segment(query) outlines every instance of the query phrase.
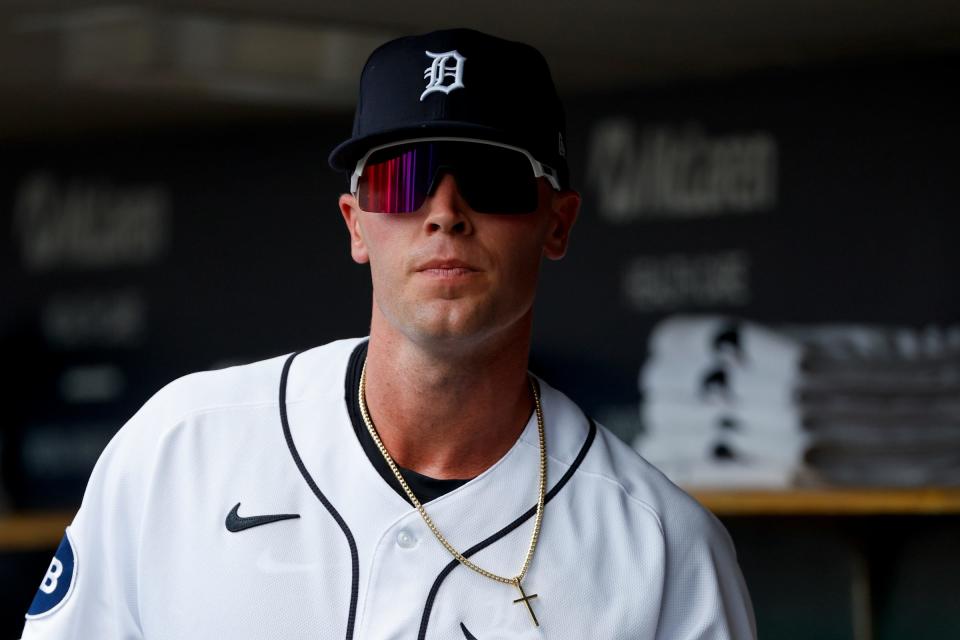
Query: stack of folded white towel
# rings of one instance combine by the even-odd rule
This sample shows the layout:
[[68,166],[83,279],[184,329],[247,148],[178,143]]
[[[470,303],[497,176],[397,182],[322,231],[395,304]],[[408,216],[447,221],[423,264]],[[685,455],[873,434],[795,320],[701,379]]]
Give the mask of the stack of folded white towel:
[[751,322],[716,316],[673,316],[660,323],[651,334],[649,356],[640,373],[642,429],[632,445],[677,483],[688,487],[781,488],[801,481],[850,486],[898,486],[960,485],[960,327],[918,329],[853,325],[817,325],[771,329]]
[[657,326],[650,338],[649,358],[640,372],[641,418],[643,429],[632,444],[642,455],[677,483],[690,487],[787,487],[802,468],[809,437],[804,430],[797,395],[801,378],[802,344],[750,322],[714,316],[673,316]]

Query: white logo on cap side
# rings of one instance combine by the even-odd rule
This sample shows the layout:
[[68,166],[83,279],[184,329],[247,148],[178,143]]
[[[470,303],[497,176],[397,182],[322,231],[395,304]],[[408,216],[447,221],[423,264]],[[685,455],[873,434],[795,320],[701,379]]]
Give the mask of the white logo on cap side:
[[[441,53],[425,52],[428,57],[433,58],[432,64],[424,70],[424,77],[427,81],[426,89],[419,97],[422,102],[426,96],[434,92],[442,92],[448,94],[455,89],[464,88],[463,79],[465,57],[455,50]],[[452,83],[446,84],[448,78],[454,79]]]

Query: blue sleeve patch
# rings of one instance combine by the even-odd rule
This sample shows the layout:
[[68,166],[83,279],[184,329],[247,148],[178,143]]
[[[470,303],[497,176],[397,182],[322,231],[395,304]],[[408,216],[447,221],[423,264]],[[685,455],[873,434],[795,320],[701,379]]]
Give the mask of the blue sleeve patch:
[[46,616],[56,611],[67,599],[73,592],[77,574],[77,559],[74,547],[68,530],[65,534],[45,575],[26,615],[28,619]]

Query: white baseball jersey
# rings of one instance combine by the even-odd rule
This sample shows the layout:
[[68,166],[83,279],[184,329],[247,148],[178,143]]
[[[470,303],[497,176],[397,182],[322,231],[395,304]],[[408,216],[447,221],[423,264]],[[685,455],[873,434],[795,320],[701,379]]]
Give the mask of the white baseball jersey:
[[[754,639],[753,614],[731,541],[719,522],[607,430],[594,424],[563,394],[540,381],[548,458],[548,496],[539,543],[523,585],[539,627],[514,587],[488,579],[458,564],[434,537],[417,512],[383,480],[358,442],[345,401],[344,381],[355,338],[248,365],[184,376],[158,392],[115,436],[94,468],[82,503],[28,613],[23,640],[286,638],[383,640],[438,639]],[[431,517],[450,542],[480,566],[507,577],[517,574],[529,546],[537,497],[539,454],[536,420],[532,418],[513,447],[487,471],[427,504]]]

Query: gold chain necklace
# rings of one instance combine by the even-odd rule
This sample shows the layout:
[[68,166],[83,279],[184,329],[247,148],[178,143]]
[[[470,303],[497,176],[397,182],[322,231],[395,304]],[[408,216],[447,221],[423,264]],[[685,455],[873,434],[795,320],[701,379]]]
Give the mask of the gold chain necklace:
[[473,563],[453,547],[440,532],[401,474],[396,464],[384,446],[369,415],[365,396],[366,364],[365,360],[361,373],[359,387],[359,408],[366,427],[377,447],[406,494],[436,538],[456,560],[470,569],[494,581],[514,586],[519,590],[521,597],[512,602],[525,604],[535,625],[540,626],[529,601],[539,594],[526,595],[521,585],[529,567],[537,544],[542,522],[545,500],[547,477],[544,424],[538,386],[531,375],[529,379],[535,402],[540,450],[538,498],[534,528],[530,545],[520,572],[513,579],[495,574]]

